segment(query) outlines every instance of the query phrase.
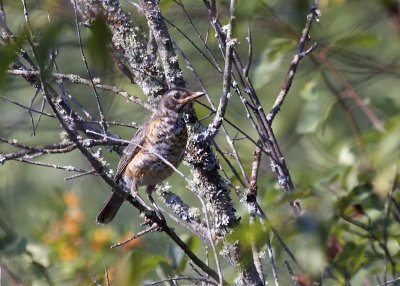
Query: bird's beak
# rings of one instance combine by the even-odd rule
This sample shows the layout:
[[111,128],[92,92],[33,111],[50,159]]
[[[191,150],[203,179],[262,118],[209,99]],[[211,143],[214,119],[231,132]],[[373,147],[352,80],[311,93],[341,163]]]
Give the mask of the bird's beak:
[[197,98],[206,94],[203,92],[191,92],[190,95],[182,100],[183,104],[184,104],[188,103]]

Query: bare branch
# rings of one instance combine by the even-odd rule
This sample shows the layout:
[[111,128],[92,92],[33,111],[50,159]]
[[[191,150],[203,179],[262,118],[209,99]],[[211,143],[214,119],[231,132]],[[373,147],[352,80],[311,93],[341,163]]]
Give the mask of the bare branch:
[[[142,101],[136,96],[116,87],[102,84],[97,81],[91,81],[83,78],[77,75],[71,74],[52,73],[52,76],[57,79],[62,79],[67,80],[73,83],[77,83],[86,85],[98,88],[105,90],[110,91],[123,97],[130,101],[131,101],[141,106],[150,111],[155,110],[149,104]],[[34,76],[38,76],[39,72],[38,71],[18,70],[7,70],[6,72],[11,75],[19,75],[28,78],[30,78]]]
[[207,128],[207,134],[205,138],[207,140],[214,137],[217,133],[222,123],[230,94],[229,95],[230,90],[232,73],[232,56],[234,48],[235,41],[232,37],[232,26],[235,16],[235,11],[236,1],[232,0],[230,2],[230,17],[229,22],[226,29],[225,48],[225,63],[223,77],[223,88],[222,93],[218,107],[213,122]]
[[[0,141],[21,149],[26,149],[24,150],[18,151],[7,154],[0,154],[0,163],[3,163],[8,160],[14,160],[26,156],[40,155],[60,153],[66,153],[71,151],[77,148],[76,144],[72,142],[64,143],[58,143],[49,145],[35,146],[23,145],[14,140],[9,140],[4,138],[0,138]],[[107,140],[102,140],[86,139],[84,140],[79,140],[78,142],[87,148],[95,146],[99,146],[112,143]],[[116,142],[112,145],[126,145],[126,143]]]
[[254,151],[253,154],[253,158],[251,171],[250,182],[250,189],[252,193],[254,193],[255,197],[257,194],[257,188],[258,190],[257,183],[258,173],[260,165],[262,152],[261,154],[261,149],[257,146]]
[[39,166],[48,167],[61,170],[68,171],[83,173],[88,174],[86,173],[92,172],[93,174],[93,171],[88,171],[83,169],[77,168],[73,166],[62,166],[54,164],[50,164],[41,162],[33,161],[21,158],[16,158],[18,159],[14,159],[14,160],[29,164]]
[[89,171],[78,174],[76,174],[72,176],[64,178],[65,181],[70,180],[84,176],[93,174],[96,175],[97,175],[97,174],[95,170],[89,170]]
[[106,134],[107,132],[107,127],[105,118],[99,98],[99,95],[95,86],[92,75],[90,71],[89,67],[83,48],[82,40],[79,26],[77,8],[76,0],[74,0],[74,4],[75,21],[78,38],[79,44],[80,49],[83,61],[93,89],[100,117],[101,126],[103,130],[103,133]]
[[[194,24],[191,17],[190,18],[189,14],[186,9],[181,0],[174,0],[174,2],[178,4],[181,7],[185,14],[192,28],[197,36],[201,41],[206,49],[212,61],[212,64],[217,71],[219,72],[217,73],[223,74],[223,72],[217,60],[214,56],[212,52],[207,44],[207,40],[203,38],[203,37],[198,30]],[[182,31],[182,33],[186,38],[186,36]]]
[[30,22],[29,17],[28,8],[27,10],[26,1],[24,0],[22,0],[23,7],[24,11],[24,15],[25,21],[27,25],[28,30],[30,34],[30,37],[33,38],[33,35]]
[[252,60],[253,47],[252,46],[252,36],[250,26],[248,27],[248,31],[246,39],[248,42],[248,58],[247,63],[243,71],[243,75],[247,77],[251,66]]
[[[259,251],[256,240],[255,240],[253,235],[250,232],[251,240],[251,249],[255,266],[257,270],[260,279],[263,285],[265,285],[265,278],[261,260]],[[254,215],[250,215],[249,220],[252,233],[253,232],[257,231],[255,227],[255,217]]]
[[381,284],[376,285],[378,286],[384,286],[392,284],[397,282],[400,281],[400,277],[397,277],[397,278],[390,280]]
[[155,224],[155,225],[152,226],[140,232],[133,235],[127,239],[123,241],[118,243],[111,246],[111,248],[115,248],[126,244],[135,239],[139,238],[139,237],[151,232],[155,231],[159,229],[159,226]]
[[141,6],[142,7],[148,22],[149,29],[150,29],[155,37],[157,44],[158,50],[160,57],[164,70],[164,75],[167,82],[170,88],[180,86],[184,86],[184,81],[182,73],[179,67],[178,59],[173,48],[173,45],[171,40],[166,26],[158,6],[158,1],[153,0],[143,1],[145,0],[140,0]]
[[[301,50],[295,55],[291,63],[287,74],[285,78],[280,91],[268,115],[267,114],[267,119],[271,124],[274,119],[276,115],[279,111],[283,103],[285,98],[289,91],[299,64],[302,58],[312,52],[316,47],[316,43],[314,43],[308,51],[304,52]],[[303,32],[308,36],[311,28],[311,24],[314,20],[314,16],[310,18],[310,15],[315,15],[315,12],[311,12],[307,18],[308,20],[306,26],[307,28]],[[307,39],[302,35],[299,46],[305,46],[301,41]]]
[[285,260],[285,264],[290,275],[293,283],[293,285],[298,285],[298,284],[294,275],[292,268],[291,268],[289,263]]
[[210,285],[220,285],[216,283],[215,283],[207,278],[205,277],[196,277],[183,276],[179,277],[171,277],[163,279],[159,281],[144,284],[145,286],[149,286],[161,284],[166,282],[185,281],[194,281],[196,284],[201,282],[205,282]]
[[269,257],[271,267],[274,279],[274,282],[276,286],[279,286],[279,282],[278,277],[277,270],[275,265],[273,253],[269,236],[268,237],[268,233],[267,236],[266,240],[267,248],[267,249]]

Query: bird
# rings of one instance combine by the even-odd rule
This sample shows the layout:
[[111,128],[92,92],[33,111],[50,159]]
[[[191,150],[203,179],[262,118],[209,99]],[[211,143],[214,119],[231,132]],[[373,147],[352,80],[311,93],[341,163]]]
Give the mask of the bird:
[[[184,112],[193,100],[205,94],[204,92],[194,92],[185,88],[175,87],[166,91],[158,104],[156,111],[149,121],[142,125],[131,140],[129,145],[125,148],[121,157],[114,177],[114,181],[130,191],[133,197],[148,209],[150,209],[137,192],[140,186],[147,186],[146,193],[149,200],[155,209],[160,219],[164,219],[159,209],[155,203],[151,195],[156,185],[160,183],[170,176],[175,171],[163,160],[165,160],[177,168],[182,160],[185,152],[188,136],[186,125],[184,118]],[[97,224],[107,224],[113,219],[124,201],[124,199],[113,190],[109,195],[96,218]]]

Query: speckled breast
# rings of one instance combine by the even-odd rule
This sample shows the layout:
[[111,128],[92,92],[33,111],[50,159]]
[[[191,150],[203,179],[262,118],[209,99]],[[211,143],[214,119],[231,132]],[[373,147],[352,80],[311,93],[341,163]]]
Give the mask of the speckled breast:
[[176,167],[180,164],[184,155],[187,139],[187,131],[183,116],[180,115],[176,117],[172,117],[168,116],[155,118],[150,122],[147,134],[143,144],[148,150],[141,149],[136,155],[132,161],[128,164],[127,169],[131,176],[136,177],[138,185],[154,185],[160,183],[172,174],[174,170],[161,158],[163,158]]

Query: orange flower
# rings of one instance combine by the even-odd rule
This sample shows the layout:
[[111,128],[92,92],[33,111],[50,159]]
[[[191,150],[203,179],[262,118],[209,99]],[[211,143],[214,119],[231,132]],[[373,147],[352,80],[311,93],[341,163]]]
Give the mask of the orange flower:
[[80,223],[84,220],[84,216],[83,212],[79,209],[69,209],[64,215],[62,223],[63,228],[64,232],[73,236],[79,235],[81,228]]
[[60,260],[67,261],[68,261],[72,260],[78,256],[78,253],[77,249],[71,246],[67,245],[63,245],[63,246],[59,248],[58,253]]
[[61,237],[62,233],[62,229],[61,225],[58,220],[57,222],[51,222],[49,227],[47,231],[43,236],[43,239],[46,244],[51,244],[58,240]]
[[68,191],[63,194],[63,199],[65,203],[68,207],[75,207],[79,206],[80,202],[80,200],[78,196],[72,191]]
[[80,225],[74,222],[70,221],[66,221],[65,223],[64,221],[63,227],[65,231],[65,233],[70,234],[68,235],[76,236],[80,234],[81,229]]
[[70,223],[68,222],[78,223],[82,222],[84,218],[84,213],[79,209],[70,209],[64,214],[64,218],[63,219],[64,223]]
[[104,245],[110,241],[111,231],[111,229],[109,228],[97,228],[93,233],[92,240],[91,238],[90,244],[91,248],[95,250],[99,250],[99,249],[103,248]]

